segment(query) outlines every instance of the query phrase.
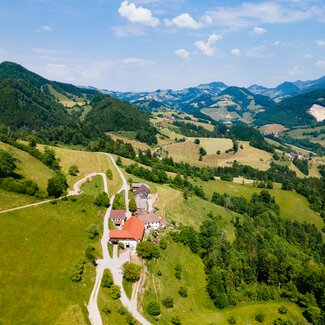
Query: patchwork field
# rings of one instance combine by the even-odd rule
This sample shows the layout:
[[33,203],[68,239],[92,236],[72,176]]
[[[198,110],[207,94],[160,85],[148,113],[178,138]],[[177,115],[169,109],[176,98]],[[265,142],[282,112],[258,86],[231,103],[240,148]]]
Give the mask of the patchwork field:
[[[257,312],[262,311],[265,315],[265,324],[272,324],[274,319],[280,316],[277,311],[280,306],[285,305],[288,309],[288,313],[282,318],[296,322],[301,321],[305,323],[300,309],[295,304],[284,302],[252,303],[244,304],[222,310],[215,308],[208,296],[205,288],[206,284],[204,266],[199,256],[191,253],[189,248],[182,244],[169,241],[168,245],[166,250],[160,250],[161,255],[157,260],[148,262],[148,270],[146,278],[145,289],[141,304],[144,309],[151,300],[156,300],[160,302],[167,296],[171,296],[174,300],[174,308],[167,309],[161,305],[161,314],[156,321],[151,319],[153,323],[162,324],[170,324],[173,317],[178,316],[183,324],[195,325],[200,324],[228,324],[227,320],[230,316],[234,316],[237,320],[236,324],[258,324],[254,317]],[[182,279],[180,280],[175,277],[175,264],[180,264],[182,268]],[[177,293],[181,285],[188,289],[188,297],[184,298]],[[161,276],[157,275],[160,270]]]
[[17,167],[16,173],[20,174],[28,179],[35,181],[37,183],[41,190],[46,191],[48,181],[49,177],[50,179],[55,173],[40,161],[32,156],[28,153],[22,150],[16,148],[6,143],[0,142],[0,149],[7,151],[16,159],[16,163]]
[[311,135],[313,134],[305,134],[307,133],[311,133],[315,132],[317,133],[324,132],[325,128],[325,126],[318,126],[320,127],[310,128],[299,128],[291,130],[286,132],[287,135],[293,138],[302,139],[307,139],[313,142],[317,142],[323,146],[325,146],[325,134]]
[[[301,195],[293,191],[286,191],[275,188],[269,191],[275,198],[276,202],[280,205],[280,215],[283,217],[301,222],[305,221],[316,225],[318,229],[322,229],[324,222],[320,215],[311,209],[310,208],[307,199]],[[211,199],[213,192],[226,193],[233,196],[242,196],[249,200],[252,197],[253,193],[259,193],[262,189],[254,187],[250,184],[244,185],[234,183],[220,180],[214,180],[206,182],[198,182]]]
[[78,259],[85,259],[85,249],[90,240],[87,235],[87,229],[90,224],[97,224],[99,228],[103,211],[93,205],[92,199],[86,196],[79,196],[75,202],[70,201],[59,201],[55,204],[45,204],[40,206],[2,214],[0,220],[0,227],[1,231],[0,244],[5,254],[0,255],[0,294],[2,300],[0,306],[0,324],[7,324],[88,324],[86,305],[91,292],[96,272],[90,264],[86,263],[82,282],[73,282],[70,278],[71,270]]

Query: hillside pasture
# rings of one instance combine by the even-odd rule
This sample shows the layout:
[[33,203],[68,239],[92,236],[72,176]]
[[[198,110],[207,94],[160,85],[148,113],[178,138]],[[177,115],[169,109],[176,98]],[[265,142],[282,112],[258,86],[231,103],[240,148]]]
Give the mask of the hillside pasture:
[[84,99],[73,95],[70,96],[72,97],[71,99],[64,95],[65,94],[60,93],[53,88],[52,85],[48,85],[49,90],[50,92],[57,100],[59,102],[64,106],[67,108],[71,108],[77,105],[81,105],[80,106],[84,105]]
[[[293,191],[286,191],[275,187],[274,189],[268,190],[275,198],[276,202],[280,205],[280,214],[282,217],[301,222],[313,223],[318,229],[322,229],[324,222],[320,215],[311,209],[306,198],[299,194]],[[252,184],[236,184],[236,183],[219,180],[210,180],[212,181],[204,182],[200,181],[199,183],[211,199],[213,192],[224,193],[234,196],[242,196],[249,200],[252,198],[253,193],[259,193],[262,189],[252,186]]]
[[0,211],[30,204],[35,203],[40,201],[42,200],[31,196],[30,196],[7,191],[0,189]]
[[42,191],[46,191],[48,180],[50,178],[54,175],[54,172],[45,165],[39,160],[32,156],[28,153],[22,150],[16,148],[6,143],[0,142],[0,149],[4,150],[10,153],[16,160],[17,168],[15,172],[19,174],[28,179],[32,180],[37,183],[39,187]]
[[[173,317],[178,316],[183,324],[195,325],[200,324],[229,324],[227,320],[230,316],[236,317],[236,324],[259,324],[255,319],[255,314],[261,310],[265,315],[265,324],[272,324],[274,319],[279,318],[278,308],[284,305],[289,309],[286,315],[280,315],[283,319],[297,322],[304,321],[301,311],[295,304],[286,302],[244,303],[221,310],[214,307],[206,291],[206,276],[204,270],[204,265],[199,256],[191,253],[190,249],[182,244],[169,241],[166,250],[160,250],[160,257],[156,260],[147,262],[147,272],[145,286],[145,291],[141,301],[141,305],[144,310],[149,301],[156,300],[160,302],[161,306],[161,314],[155,322],[148,314],[147,317],[153,322],[159,324],[170,324]],[[161,301],[168,296],[174,298],[174,307],[169,309],[162,306]],[[180,286],[185,286],[188,290],[188,297],[184,298],[177,293]],[[182,269],[182,278],[180,280],[175,277],[175,267],[178,263]],[[160,270],[161,276],[157,275]]]
[[287,128],[281,124],[266,124],[261,127],[260,130],[263,134],[276,134],[281,133],[287,130]]
[[195,139],[199,139],[201,141],[200,142],[199,146],[203,147],[206,151],[208,155],[212,155],[216,153],[219,149],[221,153],[223,153],[227,150],[231,149],[233,147],[233,143],[231,139],[225,138],[188,138],[189,141],[193,141],[193,143]]
[[0,261],[1,266],[0,279],[0,294],[2,298],[0,308],[0,324],[88,324],[86,306],[92,290],[95,278],[95,268],[86,262],[82,282],[73,282],[70,278],[72,268],[78,259],[85,259],[85,249],[88,243],[97,243],[97,238],[91,241],[87,235],[87,229],[92,224],[96,224],[99,230],[104,211],[93,205],[93,200],[84,195],[78,197],[76,201],[59,201],[55,204],[46,204],[39,206],[2,214],[0,220],[0,227],[1,231],[0,244],[5,254],[1,254]]
[[[50,147],[55,151],[56,155],[60,160],[60,165],[63,171],[67,176],[68,183],[70,187],[77,181],[90,173],[97,172],[101,172],[105,173],[109,167],[113,173],[113,180],[108,180],[109,194],[111,195],[121,188],[122,182],[118,173],[116,169],[113,165],[110,159],[107,155],[100,153],[81,151],[64,148],[56,147]],[[71,165],[78,165],[79,172],[77,176],[73,176],[69,175],[68,171]],[[44,148],[44,145],[39,147]]]
[[126,143],[130,143],[135,149],[138,149],[144,151],[151,148],[146,144],[142,142],[138,141],[134,139],[131,139],[122,135],[117,134],[119,133],[112,134],[114,133],[106,133],[110,136],[111,136],[114,141],[118,140],[117,139],[121,140]]

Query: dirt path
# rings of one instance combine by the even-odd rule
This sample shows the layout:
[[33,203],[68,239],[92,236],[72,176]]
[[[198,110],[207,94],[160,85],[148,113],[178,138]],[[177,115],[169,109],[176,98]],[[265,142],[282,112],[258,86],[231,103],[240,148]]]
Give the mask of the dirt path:
[[[89,319],[92,325],[101,325],[103,324],[98,305],[98,296],[101,284],[103,274],[105,269],[109,269],[111,272],[113,277],[114,283],[121,287],[121,296],[120,298],[121,302],[128,310],[138,322],[144,325],[151,325],[138,311],[137,308],[127,296],[123,287],[122,280],[123,282],[123,273],[122,268],[124,263],[130,261],[130,251],[125,251],[117,257],[117,246],[114,244],[113,253],[113,258],[111,258],[108,251],[109,233],[108,221],[112,208],[113,201],[115,196],[112,196],[110,200],[111,205],[106,211],[103,223],[103,234],[101,239],[102,253],[103,258],[96,261],[97,262],[96,273],[96,278],[92,293],[91,294],[88,306]],[[129,212],[128,208],[129,204],[128,194],[129,188],[127,181],[121,170],[116,164],[114,159],[110,154],[103,153],[111,159],[114,166],[117,170],[123,182],[121,189],[117,192],[125,191],[125,204],[127,212]]]

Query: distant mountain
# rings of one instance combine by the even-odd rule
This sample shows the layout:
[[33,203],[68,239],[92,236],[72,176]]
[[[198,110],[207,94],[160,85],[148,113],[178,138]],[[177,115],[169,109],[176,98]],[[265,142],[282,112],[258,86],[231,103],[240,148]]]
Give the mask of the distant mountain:
[[258,94],[270,97],[271,98],[278,102],[284,99],[308,92],[316,89],[320,89],[325,88],[325,76],[315,80],[303,81],[299,80],[295,82],[285,82],[281,84],[274,88],[267,88],[262,86],[256,85],[248,86],[248,90],[255,94]]
[[275,106],[267,110],[256,115],[255,123],[259,125],[267,124],[272,123],[277,123],[282,124],[289,127],[296,126],[307,125],[316,122],[315,114],[312,113],[311,108],[317,109],[321,114],[325,114],[325,89],[317,89],[312,91],[289,98],[282,101]]

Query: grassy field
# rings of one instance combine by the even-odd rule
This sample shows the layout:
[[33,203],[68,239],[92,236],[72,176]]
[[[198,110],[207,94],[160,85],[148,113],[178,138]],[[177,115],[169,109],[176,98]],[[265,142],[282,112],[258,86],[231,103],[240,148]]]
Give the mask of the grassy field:
[[130,143],[135,149],[139,149],[143,151],[149,149],[151,148],[146,144],[142,142],[138,141],[134,139],[130,139],[121,135],[117,134],[110,133],[106,133],[109,135],[115,140],[119,139],[126,143]]
[[[227,319],[229,316],[233,316],[237,319],[237,324],[258,324],[254,319],[256,312],[263,311],[266,317],[264,324],[272,324],[274,319],[281,316],[277,311],[280,306],[285,305],[288,307],[288,313],[281,318],[294,321],[304,321],[300,310],[295,304],[284,302],[252,303],[244,304],[222,310],[216,309],[209,298],[206,289],[206,282],[203,262],[198,256],[191,253],[189,248],[179,243],[169,242],[166,250],[160,250],[161,254],[158,260],[150,261],[147,265],[148,272],[146,277],[145,290],[141,304],[144,310],[149,301],[154,300],[158,300],[161,305],[161,314],[155,322],[152,318],[152,323],[163,324],[171,324],[171,320],[174,316],[178,316],[183,324],[195,325],[200,324],[228,324]],[[161,301],[167,296],[171,296],[174,300],[174,307],[170,309],[163,308]],[[175,276],[175,269],[176,264],[180,264],[182,268],[182,279],[178,280]],[[188,289],[188,297],[184,298],[177,293],[181,285]],[[158,270],[162,275],[158,277]]]
[[[216,154],[216,153],[219,149],[221,153],[223,153],[227,150],[232,148],[233,147],[233,143],[231,139],[223,138],[198,138],[200,142],[199,146],[203,147],[206,151],[208,155]],[[189,140],[194,142],[195,138],[188,138]]]
[[24,151],[16,148],[8,144],[0,142],[0,149],[7,151],[16,159],[16,163],[17,167],[16,172],[17,173],[27,178],[36,182],[39,186],[41,190],[46,191],[48,179],[54,175],[54,172],[51,170],[40,161]]
[[288,129],[287,128],[280,124],[269,124],[265,125],[260,128],[261,132],[265,134],[269,134],[273,133],[274,134],[283,132]]
[[[77,197],[77,201],[60,201],[55,204],[47,204],[40,206],[3,214],[0,219],[1,228],[0,244],[5,254],[1,254],[0,293],[2,300],[0,307],[0,324],[89,324],[86,320],[87,311],[86,306],[93,286],[95,275],[95,269],[87,262],[82,281],[77,283],[71,281],[70,276],[72,267],[78,259],[85,258],[85,248],[90,241],[87,235],[87,228],[94,223],[100,227],[103,211],[93,205],[91,197],[83,196]],[[94,243],[99,240],[95,239]]]
[[[94,172],[105,172],[109,167],[113,173],[113,180],[108,180],[109,186],[109,194],[111,195],[116,193],[122,186],[122,182],[117,171],[113,165],[109,157],[103,154],[99,153],[90,152],[74,150],[64,148],[56,147],[52,147],[55,151],[56,155],[60,160],[60,164],[62,167],[63,172],[67,175],[68,182],[70,187],[78,180],[84,177],[88,174]],[[71,165],[76,164],[79,170],[78,176],[72,176],[67,173]],[[44,148],[44,145],[39,147]]]
[[82,189],[84,193],[93,197],[96,197],[98,194],[103,192],[104,190],[103,180],[102,176],[98,176],[100,175],[93,177],[91,181],[88,181],[83,184]]
[[[309,204],[306,198],[295,192],[282,190],[276,188],[268,191],[275,197],[276,202],[280,205],[280,215],[286,218],[303,222],[305,221],[316,225],[319,230],[323,227],[324,223],[319,214],[309,208]],[[202,186],[204,190],[209,196],[210,199],[213,193],[213,192],[226,193],[233,196],[242,196],[249,200],[255,191],[257,193],[263,190],[249,185],[245,185],[219,180],[212,180],[214,181],[203,182],[199,182]]]
[[41,200],[27,195],[23,195],[12,192],[7,191],[0,189],[0,210],[10,209],[15,207],[22,206],[40,201]]
[[85,104],[84,103],[84,98],[82,98],[72,95],[73,99],[75,99],[75,101],[58,92],[50,85],[48,85],[49,90],[52,95],[54,95],[57,100],[63,105],[68,108],[70,108],[76,105],[76,104],[81,105]]

